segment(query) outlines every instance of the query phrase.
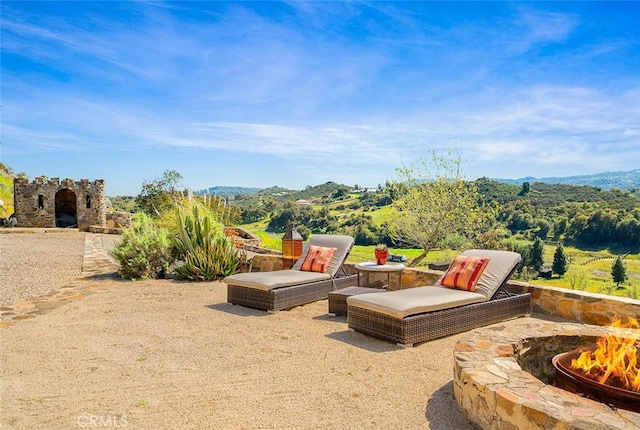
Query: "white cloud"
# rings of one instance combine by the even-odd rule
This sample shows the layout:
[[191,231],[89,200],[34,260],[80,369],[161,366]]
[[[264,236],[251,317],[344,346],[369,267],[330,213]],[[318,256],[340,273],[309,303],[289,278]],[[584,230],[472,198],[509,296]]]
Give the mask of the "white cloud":
[[551,12],[536,10],[526,7],[518,7],[520,20],[527,29],[532,41],[546,41],[559,42],[564,40],[580,23],[579,18],[574,14]]
[[[429,149],[461,148],[476,159],[489,163],[508,163],[523,159],[548,166],[568,163],[592,167],[598,163],[612,164],[634,159],[623,151],[634,151],[640,125],[640,109],[630,104],[637,92],[630,91],[620,95],[604,95],[589,88],[540,86],[516,91],[486,105],[482,114],[461,104],[442,109],[436,106],[408,117],[398,117],[390,113],[383,117],[362,118],[359,122],[330,122],[287,123],[281,119],[271,122],[200,121],[187,115],[167,115],[162,107],[141,109],[137,106],[116,104],[85,98],[43,93],[39,95],[42,113],[56,109],[56,116],[47,127],[49,131],[29,132],[27,112],[22,114],[25,125],[7,127],[4,131],[6,141],[26,142],[39,148],[71,151],[90,150],[102,147],[115,151],[129,151],[132,146],[145,147],[161,146],[252,155],[267,155],[281,158],[354,165],[395,164],[425,155]],[[608,151],[613,144],[617,151]]]
[[[634,49],[633,42],[621,39],[592,40],[590,44],[564,50],[560,59],[529,54],[554,43],[560,51],[584,21],[578,14],[543,10],[526,5],[507,6],[498,18],[485,13],[470,13],[463,19],[432,19],[430,3],[278,3],[278,13],[262,13],[250,3],[173,3],[126,3],[136,11],[122,21],[90,10],[83,14],[85,21],[11,11],[3,16],[3,51],[27,59],[37,65],[28,71],[3,69],[3,146],[14,154],[43,150],[46,154],[89,151],[132,152],[157,148],[196,151],[227,157],[294,161],[302,165],[320,164],[323,171],[359,171],[362,175],[425,156],[430,149],[460,148],[477,172],[522,171],[539,176],[535,169],[598,169],[640,166],[637,143],[640,132],[640,88],[636,75],[620,75],[613,67],[601,76],[588,61]],[[541,8],[558,9],[543,3]]]
[[553,43],[562,43],[580,24],[580,20],[578,16],[572,13],[550,12],[545,11],[526,6],[516,5],[517,17],[514,23],[514,33],[516,37],[508,44],[513,54],[521,54],[535,47],[546,44]]

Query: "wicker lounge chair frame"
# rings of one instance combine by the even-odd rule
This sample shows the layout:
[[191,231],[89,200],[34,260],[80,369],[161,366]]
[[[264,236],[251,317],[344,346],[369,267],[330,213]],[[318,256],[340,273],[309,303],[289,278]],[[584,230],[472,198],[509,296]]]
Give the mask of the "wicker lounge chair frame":
[[286,309],[320,300],[327,299],[330,291],[356,285],[357,281],[357,275],[345,275],[327,280],[273,289],[265,291],[253,288],[235,285],[227,285],[227,301],[234,304],[241,305],[253,308],[266,310],[272,312]]
[[[347,249],[343,259],[339,262],[340,266],[337,272],[329,279],[266,290],[239,285],[227,284],[227,302],[238,305],[274,312],[328,298],[329,291],[357,285],[357,275],[348,275],[343,266],[353,246],[353,241]],[[324,246],[329,245],[332,235],[317,235],[312,237],[312,243],[315,238],[321,240]],[[304,252],[293,268],[299,267],[306,256],[306,247]]]
[[513,295],[506,290],[506,284],[516,269],[517,265],[511,271],[489,301],[465,305],[452,308],[412,315],[402,318],[392,316],[357,306],[347,305],[347,312],[348,325],[350,329],[375,337],[397,343],[402,346],[412,346],[418,343],[463,332],[476,328],[531,314],[531,293]]
[[475,328],[530,314],[531,310],[531,298],[530,293],[494,299],[485,302],[409,316],[401,319],[355,306],[349,305],[347,313],[349,327],[356,331],[405,346],[410,346],[414,344],[466,331]]

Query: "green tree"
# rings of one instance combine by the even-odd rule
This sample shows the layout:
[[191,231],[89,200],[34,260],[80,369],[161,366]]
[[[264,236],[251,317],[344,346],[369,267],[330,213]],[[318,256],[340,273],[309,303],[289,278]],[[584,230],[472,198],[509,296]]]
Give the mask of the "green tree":
[[547,236],[552,227],[551,223],[544,219],[541,219],[537,220],[536,225],[538,228],[538,232],[537,230],[536,235],[544,240]]
[[107,206],[109,209],[109,203],[111,204],[110,209],[114,211],[125,212],[134,212],[136,206],[135,197],[131,196],[116,196],[108,198]]
[[581,267],[570,267],[566,273],[566,278],[569,283],[570,289],[586,290],[588,286],[589,279],[589,275],[587,270]]
[[326,233],[330,234],[336,231],[337,225],[337,217],[333,216],[328,208],[324,207],[317,210],[313,210],[309,213],[309,217],[304,222],[310,229],[314,233]]
[[335,199],[339,199],[348,196],[349,192],[349,188],[345,186],[341,185],[333,192],[332,197]]
[[566,255],[562,244],[559,244],[555,250],[553,262],[552,267],[553,272],[558,274],[561,278],[567,271],[568,265]]
[[568,221],[566,217],[562,217],[557,219],[554,223],[553,230],[553,236],[555,240],[556,240],[560,239],[561,235],[565,233],[566,229],[567,229]]
[[292,223],[298,225],[302,224],[301,207],[294,202],[289,201],[284,204],[282,209],[278,212],[273,214],[267,227],[267,231],[274,232],[284,232],[289,224]]
[[431,161],[419,160],[417,166],[397,169],[402,179],[394,184],[394,188],[399,189],[406,187],[406,191],[396,197],[392,204],[393,213],[389,218],[389,235],[396,244],[421,248],[422,252],[408,264],[413,268],[422,261],[433,247],[437,247],[450,235],[457,234],[470,238],[489,229],[490,220],[495,218],[496,212],[493,206],[483,205],[476,183],[465,181],[460,171],[461,159],[450,154],[441,157],[433,151]]
[[526,272],[525,268],[530,265],[530,260],[531,246],[526,245],[523,243],[513,242],[513,247],[511,250],[520,254],[522,258],[522,262],[518,266],[517,271],[520,273]]
[[616,238],[618,243],[627,244],[631,245],[640,243],[640,220],[632,216],[627,216],[620,220],[616,225]]
[[259,206],[251,206],[242,209],[241,214],[241,222],[245,224],[252,223],[259,221],[265,218],[268,214],[266,210],[263,206]]
[[300,226],[296,226],[296,229],[303,239],[304,241],[308,240],[312,233],[310,229],[304,225],[298,225]]
[[587,217],[583,214],[579,213],[572,218],[566,231],[567,237],[574,239],[578,239],[581,235],[583,231],[587,224]]
[[544,242],[538,237],[536,237],[531,247],[530,256],[530,266],[537,271],[540,271],[544,263]]
[[590,243],[606,243],[610,242],[611,238],[615,237],[616,221],[616,214],[610,210],[599,209],[587,217],[586,224],[582,230],[577,236],[578,239]]
[[619,255],[615,261],[612,267],[612,271],[611,272],[613,280],[618,288],[620,287],[620,283],[624,282],[626,279],[626,268],[622,259]]
[[371,216],[363,213],[353,214],[343,219],[337,229],[341,233],[353,236],[356,245],[373,245],[385,241],[379,235],[379,228],[373,221]]
[[139,209],[151,216],[157,216],[166,211],[174,209],[176,199],[180,193],[178,190],[179,183],[182,178],[181,174],[176,171],[168,170],[163,173],[162,177],[151,180],[147,180],[143,183],[141,192],[136,198],[136,203]]

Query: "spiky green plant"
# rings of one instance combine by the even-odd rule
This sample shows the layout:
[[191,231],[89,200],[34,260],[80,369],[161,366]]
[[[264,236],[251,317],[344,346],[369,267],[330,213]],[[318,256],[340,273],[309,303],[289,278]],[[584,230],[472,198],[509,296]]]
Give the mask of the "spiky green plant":
[[193,205],[191,215],[184,216],[181,208],[176,209],[176,215],[178,222],[178,231],[175,241],[175,248],[180,256],[184,263],[176,269],[176,275],[182,279],[198,281],[207,281],[230,275],[237,272],[240,261],[237,251],[233,243],[223,232],[221,224],[212,220],[210,215],[201,215],[198,205]]
[[211,243],[216,234],[212,227],[211,217],[208,215],[201,216],[197,205],[192,206],[192,215],[183,215],[183,210],[178,206],[176,210],[176,215],[178,222],[178,232],[175,245],[179,255],[184,256],[190,253],[193,253],[196,248],[203,247],[207,249],[211,247]]
[[214,239],[209,247],[200,246],[196,247],[192,251],[185,255],[184,264],[176,268],[176,275],[182,279],[197,281],[209,281],[237,273],[240,262],[235,245],[226,237],[222,236]]

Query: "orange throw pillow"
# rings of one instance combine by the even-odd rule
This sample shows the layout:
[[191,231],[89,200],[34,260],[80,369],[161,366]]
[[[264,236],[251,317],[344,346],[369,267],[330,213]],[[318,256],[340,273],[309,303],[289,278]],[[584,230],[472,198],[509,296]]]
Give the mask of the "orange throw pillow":
[[441,285],[468,291],[474,291],[477,283],[484,270],[489,262],[489,258],[473,257],[458,255],[454,259],[441,281]]
[[309,249],[301,268],[302,271],[308,271],[325,273],[326,269],[330,262],[333,255],[337,248],[333,247],[323,247],[311,245],[310,244]]

